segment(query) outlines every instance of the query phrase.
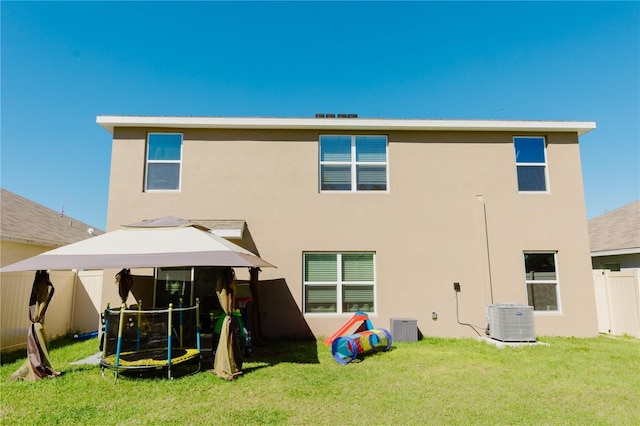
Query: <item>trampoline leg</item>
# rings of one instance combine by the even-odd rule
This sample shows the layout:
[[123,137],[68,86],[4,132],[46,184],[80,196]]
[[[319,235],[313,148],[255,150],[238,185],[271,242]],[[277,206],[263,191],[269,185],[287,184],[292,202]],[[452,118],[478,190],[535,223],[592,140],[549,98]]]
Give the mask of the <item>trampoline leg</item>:
[[[101,366],[101,374],[103,378],[103,379],[108,380],[105,374],[105,367],[103,366]],[[118,370],[114,370],[114,377],[113,381],[114,385],[117,381],[118,377]]]

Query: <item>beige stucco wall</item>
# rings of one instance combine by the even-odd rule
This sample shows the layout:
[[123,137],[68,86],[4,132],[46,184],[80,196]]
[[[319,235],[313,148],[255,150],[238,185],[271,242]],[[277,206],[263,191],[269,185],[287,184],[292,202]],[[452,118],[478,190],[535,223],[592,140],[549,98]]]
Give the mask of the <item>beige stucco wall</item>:
[[12,241],[0,241],[0,266],[6,266],[53,249],[53,247],[49,246],[36,245],[23,243]]
[[[122,224],[168,215],[186,218],[245,219],[261,256],[279,268],[262,270],[261,279],[273,283],[273,298],[265,294],[263,319],[267,335],[300,333],[307,327],[317,335],[330,335],[351,316],[302,316],[302,252],[307,251],[376,251],[376,310],[371,319],[376,327],[389,328],[390,317],[411,317],[417,319],[421,334],[435,336],[476,336],[470,328],[457,324],[453,282],[461,282],[460,320],[485,327],[485,304],[507,302],[526,303],[522,253],[527,250],[557,251],[562,312],[536,315],[536,330],[539,335],[591,336],[598,334],[578,144],[576,134],[554,134],[546,135],[550,193],[540,194],[518,194],[512,133],[480,132],[389,132],[389,191],[385,193],[320,193],[318,189],[318,131],[276,131],[184,130],[181,191],[177,192],[143,193],[146,129],[116,129],[113,143],[108,218],[108,231]],[[432,320],[432,312],[438,313],[438,320]]]

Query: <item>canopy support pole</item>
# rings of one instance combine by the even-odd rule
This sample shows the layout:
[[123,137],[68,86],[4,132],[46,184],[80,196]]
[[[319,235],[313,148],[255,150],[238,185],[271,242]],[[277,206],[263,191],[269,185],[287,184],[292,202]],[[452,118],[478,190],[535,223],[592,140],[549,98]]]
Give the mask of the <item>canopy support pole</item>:
[[259,304],[259,288],[258,290],[260,268],[256,267],[249,268],[250,278],[250,289],[253,301],[252,304],[251,315],[251,319],[249,327],[251,332],[253,344],[256,346],[264,347],[265,345],[262,328]]

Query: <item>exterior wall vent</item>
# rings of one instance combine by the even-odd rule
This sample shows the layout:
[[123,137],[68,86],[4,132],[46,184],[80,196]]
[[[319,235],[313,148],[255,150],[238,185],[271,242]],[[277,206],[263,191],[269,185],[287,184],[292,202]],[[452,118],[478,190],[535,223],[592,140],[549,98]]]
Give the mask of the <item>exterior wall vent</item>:
[[494,339],[506,342],[529,342],[536,341],[533,307],[524,305],[514,304],[494,304],[486,306],[489,336]]

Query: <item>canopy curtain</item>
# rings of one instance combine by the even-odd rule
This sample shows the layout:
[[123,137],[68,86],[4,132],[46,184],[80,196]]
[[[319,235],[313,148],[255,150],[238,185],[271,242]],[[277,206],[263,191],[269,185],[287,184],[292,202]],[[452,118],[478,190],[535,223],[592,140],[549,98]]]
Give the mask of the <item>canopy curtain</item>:
[[19,380],[30,381],[34,381],[46,378],[58,376],[62,374],[53,369],[48,350],[48,337],[44,325],[45,314],[53,296],[55,289],[50,281],[48,271],[40,270],[36,272],[29,304],[29,317],[31,324],[28,330],[27,343],[27,358],[20,368],[10,376],[10,380],[15,381]]
[[243,360],[238,340],[239,328],[238,322],[233,315],[233,310],[235,305],[236,283],[235,275],[233,269],[228,268],[219,276],[216,288],[216,292],[221,306],[225,315],[220,332],[220,336],[215,356],[213,372],[220,377],[228,380],[232,380],[236,378],[241,374]]

